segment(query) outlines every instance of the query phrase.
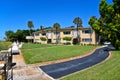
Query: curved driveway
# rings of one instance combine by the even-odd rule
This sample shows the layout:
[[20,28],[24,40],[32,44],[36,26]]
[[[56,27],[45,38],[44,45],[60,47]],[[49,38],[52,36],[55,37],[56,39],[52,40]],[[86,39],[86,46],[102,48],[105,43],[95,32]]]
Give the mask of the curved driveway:
[[50,76],[56,79],[72,73],[78,71],[79,71],[86,68],[90,67],[96,64],[101,62],[106,59],[109,55],[109,51],[104,51],[104,48],[98,48],[100,49],[96,49],[93,53],[93,54],[87,56],[82,58],[77,59],[64,62],[60,63],[53,64],[44,66],[40,66],[39,68],[40,68],[46,73]]

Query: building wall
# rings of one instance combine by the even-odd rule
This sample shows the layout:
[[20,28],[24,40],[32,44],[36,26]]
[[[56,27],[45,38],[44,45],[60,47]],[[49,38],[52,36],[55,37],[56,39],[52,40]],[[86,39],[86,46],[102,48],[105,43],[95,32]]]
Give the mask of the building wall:
[[[81,44],[96,44],[96,36],[94,30],[93,32],[93,29],[91,33],[89,33],[89,30],[92,30],[90,28],[84,28],[86,29],[83,28],[81,29],[79,29],[80,45]],[[70,30],[63,29],[61,30],[57,31],[61,33],[58,35],[57,36],[58,37],[60,38],[60,42],[58,43],[65,43],[66,41],[62,39],[65,37],[72,37],[72,41],[71,39],[70,43],[73,43],[74,35],[74,31],[76,31],[72,29]],[[47,39],[47,31],[46,33],[45,31],[46,35],[43,36],[41,33],[42,32],[37,32],[39,33],[34,33],[34,42],[37,42],[35,41],[45,44],[47,44],[47,41],[44,41],[44,42],[40,40],[40,37],[46,37]],[[53,33],[56,31],[51,31],[52,35],[51,33],[51,43],[56,43],[56,39],[56,35]],[[66,31],[70,31],[70,34],[64,34],[64,32],[68,32]],[[38,34],[40,35],[35,35]],[[87,33],[84,33],[85,32]]]
[[[72,33],[72,29],[71,31],[69,30],[65,31],[61,31],[61,37],[60,35],[61,39],[61,43],[65,43],[68,42],[72,43],[72,41],[66,41],[62,39],[65,37],[72,37],[73,36]],[[64,34],[64,32],[70,32],[70,34]]]
[[[81,32],[81,36],[80,34],[81,38],[81,44],[96,44],[96,41],[95,38],[96,40],[95,36],[96,38],[95,33],[94,31],[90,34],[86,34],[82,33],[82,30]],[[85,41],[87,42],[83,41],[83,39],[91,39],[92,41],[90,42],[88,41],[89,42]]]
[[34,34],[34,42],[40,42],[40,33],[36,33],[39,34],[39,35]]

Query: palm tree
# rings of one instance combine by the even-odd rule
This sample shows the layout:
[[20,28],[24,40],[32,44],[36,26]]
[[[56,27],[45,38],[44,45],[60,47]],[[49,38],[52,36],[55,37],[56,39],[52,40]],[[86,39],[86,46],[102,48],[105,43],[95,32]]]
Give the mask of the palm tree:
[[77,35],[78,45],[80,42],[80,35],[78,31],[79,27],[82,27],[82,22],[81,18],[77,17],[73,20],[73,23],[77,25]]
[[40,28],[42,34],[43,32],[44,26],[41,25]]
[[42,26],[41,24],[40,29],[42,35],[43,33],[44,26]]
[[40,30],[43,30],[44,28],[45,27],[41,25],[40,28]]
[[[92,28],[90,26],[90,39],[92,39]],[[90,43],[91,45],[91,40]]]
[[32,21],[28,21],[28,25],[27,23],[29,30],[30,28],[29,33],[30,31],[30,35],[31,37],[31,32],[32,28],[34,28],[33,22]]
[[60,27],[60,24],[58,23],[54,23],[53,25],[53,29],[54,27],[56,31],[56,45],[58,43],[58,39],[57,35],[58,33],[57,32]]

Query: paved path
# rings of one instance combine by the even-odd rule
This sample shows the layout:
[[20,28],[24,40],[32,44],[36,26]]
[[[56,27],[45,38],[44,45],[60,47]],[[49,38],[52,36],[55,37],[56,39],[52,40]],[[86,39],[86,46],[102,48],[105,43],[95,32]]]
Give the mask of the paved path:
[[18,54],[20,55],[13,55],[13,62],[16,62],[17,63],[13,70],[13,80],[51,80],[47,75],[38,69],[38,65],[27,65],[24,61],[22,54]]
[[108,51],[104,51],[103,48],[101,48],[96,50],[93,52],[94,53],[90,55],[82,58],[77,59],[64,62],[60,63],[53,64],[44,66],[40,66],[39,68],[41,69],[50,76],[54,78],[55,79],[59,78],[72,73],[78,71],[79,71],[92,66],[103,61],[104,60],[109,56],[109,52]]
[[32,64],[26,64],[24,61],[22,54],[21,53],[18,55],[13,55],[13,62],[16,62],[16,65],[13,70],[13,80],[54,80],[51,78],[38,67],[42,65],[46,65],[50,64],[63,62],[75,59],[88,55],[90,53],[85,54],[81,56],[78,56],[70,58],[59,60],[52,61],[40,63]]

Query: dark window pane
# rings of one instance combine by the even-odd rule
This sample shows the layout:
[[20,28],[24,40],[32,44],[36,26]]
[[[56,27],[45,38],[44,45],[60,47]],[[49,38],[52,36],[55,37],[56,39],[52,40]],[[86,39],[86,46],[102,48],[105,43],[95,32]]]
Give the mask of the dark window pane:
[[93,32],[90,30],[83,30],[82,33],[85,34],[91,34]]
[[72,33],[69,31],[67,31],[62,33],[65,35],[68,35]]
[[82,42],[92,42],[92,39],[90,38],[84,38],[83,37]]

